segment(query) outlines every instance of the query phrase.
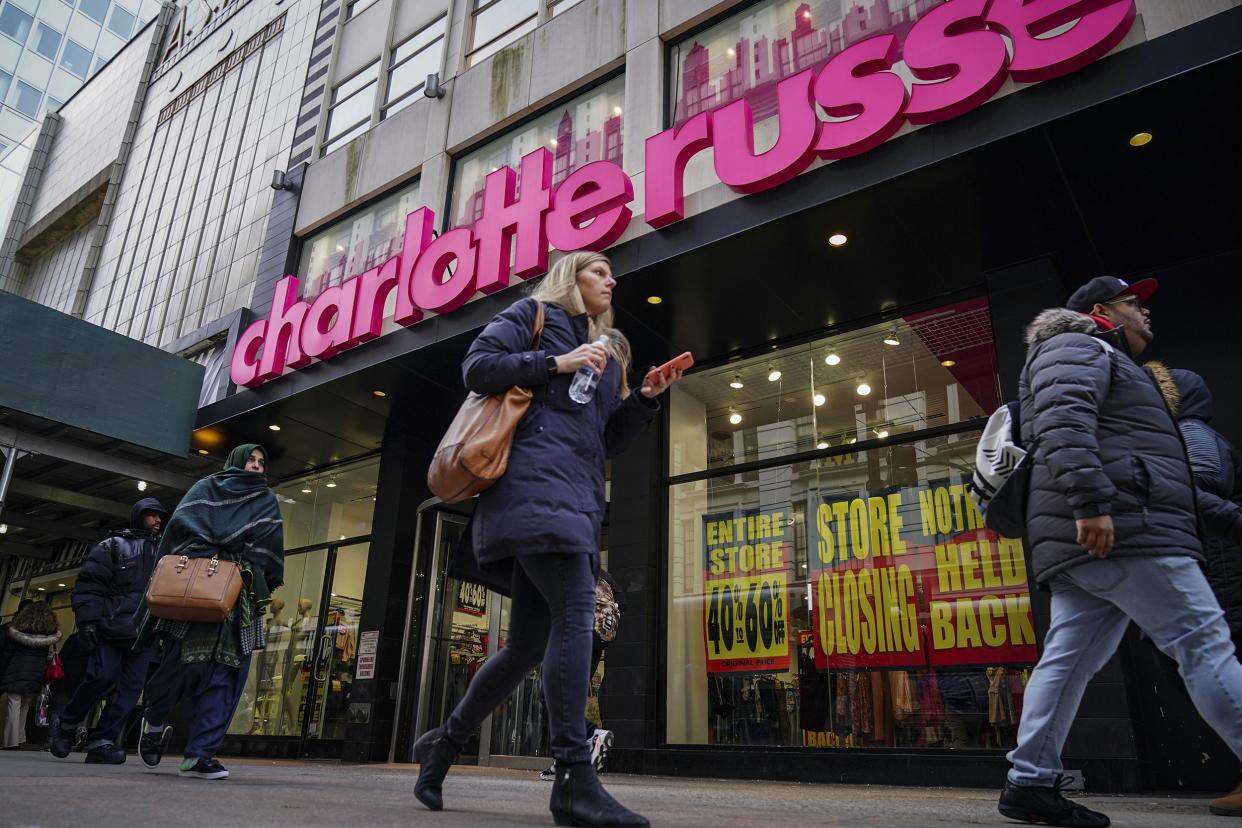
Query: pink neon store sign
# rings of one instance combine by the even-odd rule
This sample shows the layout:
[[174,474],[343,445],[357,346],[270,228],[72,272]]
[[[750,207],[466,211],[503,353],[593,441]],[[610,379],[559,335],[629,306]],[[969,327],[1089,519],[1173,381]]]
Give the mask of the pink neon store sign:
[[[780,185],[801,173],[817,158],[840,159],[865,152],[889,139],[904,123],[930,124],[961,116],[993,97],[1008,76],[1023,83],[1049,80],[1081,69],[1120,43],[1136,18],[1135,0],[949,0],[922,15],[901,43],[895,34],[881,34],[845,47],[818,70],[806,69],[777,84],[778,139],[767,152],[754,151],[754,114],[744,98],[695,116],[646,140],[644,222],[660,229],[684,218],[683,185],[686,166],[695,155],[711,147],[718,179],[738,192],[755,193]],[[481,217],[472,225],[434,236],[435,213],[423,207],[407,215],[402,250],[386,262],[327,290],[310,302],[298,300],[298,278],[288,275],[277,283],[268,319],[253,323],[240,337],[231,361],[231,379],[250,388],[380,336],[388,297],[396,290],[393,322],[404,327],[420,322],[425,312],[448,313],[464,305],[476,292],[493,293],[508,288],[511,274],[526,280],[547,271],[549,250],[606,249],[624,233],[632,217],[633,184],[624,171],[611,161],[596,161],[578,168],[553,189],[553,154],[543,147],[521,158],[521,195],[517,195],[517,172],[505,166],[486,176]],[[900,57],[918,82],[909,87],[891,70]],[[817,106],[834,118],[846,120],[822,121]],[[1012,56],[1002,35],[1011,40]]]

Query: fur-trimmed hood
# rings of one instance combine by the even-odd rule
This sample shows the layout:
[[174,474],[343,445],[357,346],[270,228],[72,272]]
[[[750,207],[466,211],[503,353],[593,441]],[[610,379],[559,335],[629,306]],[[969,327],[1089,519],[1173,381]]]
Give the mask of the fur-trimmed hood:
[[1181,393],[1170,368],[1160,361],[1152,361],[1143,365],[1151,374],[1171,414],[1177,419],[1181,400]]
[[18,630],[14,627],[10,626],[8,629],[8,635],[20,645],[32,647],[45,647],[53,645],[60,639],[61,633],[58,631],[52,634],[44,634],[26,633]]
[[1040,312],[1028,326],[1025,333],[1025,342],[1029,347],[1047,340],[1058,334],[1072,332],[1091,335],[1097,333],[1099,329],[1095,322],[1087,315],[1064,308],[1051,308]]
[[1212,395],[1201,375],[1189,370],[1172,368],[1154,360],[1145,366],[1150,371],[1175,418],[1179,420],[1192,418],[1208,422],[1212,420],[1214,412]]

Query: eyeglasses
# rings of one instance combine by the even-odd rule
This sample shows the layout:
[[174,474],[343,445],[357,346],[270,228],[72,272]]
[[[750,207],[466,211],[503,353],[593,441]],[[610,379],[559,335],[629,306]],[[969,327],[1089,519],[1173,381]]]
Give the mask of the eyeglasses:
[[1143,306],[1138,297],[1131,295],[1127,295],[1104,303],[1104,304],[1117,305],[1128,305],[1137,310],[1142,310]]

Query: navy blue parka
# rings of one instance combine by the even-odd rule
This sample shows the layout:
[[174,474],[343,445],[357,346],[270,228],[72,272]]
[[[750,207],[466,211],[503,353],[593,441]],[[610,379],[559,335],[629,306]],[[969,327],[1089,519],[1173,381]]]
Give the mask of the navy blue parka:
[[567,394],[574,374],[548,374],[546,357],[566,354],[588,341],[588,320],[585,314],[574,316],[560,306],[545,303],[545,320],[540,350],[529,351],[538,303],[529,298],[520,300],[496,316],[476,338],[463,361],[465,387],[484,396],[500,393],[514,386],[532,388],[534,400],[515,431],[507,471],[493,486],[480,495],[468,533],[478,563],[486,566],[519,555],[558,553],[597,555],[605,501],[604,460],[621,452],[659,409],[658,401],[645,399],[636,389],[624,400],[620,397],[621,375],[618,363],[610,358],[591,403],[575,404]]
[[145,591],[155,565],[157,540],[143,528],[143,512],[159,513],[167,521],[167,512],[156,498],[143,498],[132,506],[129,529],[117,533],[95,546],[82,564],[72,596],[72,604],[78,626],[94,625],[103,639],[126,642],[135,638],[137,633],[132,617]]

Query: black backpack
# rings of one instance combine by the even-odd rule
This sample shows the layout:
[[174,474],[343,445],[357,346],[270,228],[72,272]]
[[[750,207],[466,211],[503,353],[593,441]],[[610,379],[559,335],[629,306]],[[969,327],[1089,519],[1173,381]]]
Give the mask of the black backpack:
[[1002,536],[1020,538],[1024,535],[1027,502],[1030,486],[1031,453],[1023,445],[1020,432],[1020,407],[1018,401],[1011,401],[1001,406],[990,416],[977,446],[975,468],[970,489],[983,516],[985,525]]

